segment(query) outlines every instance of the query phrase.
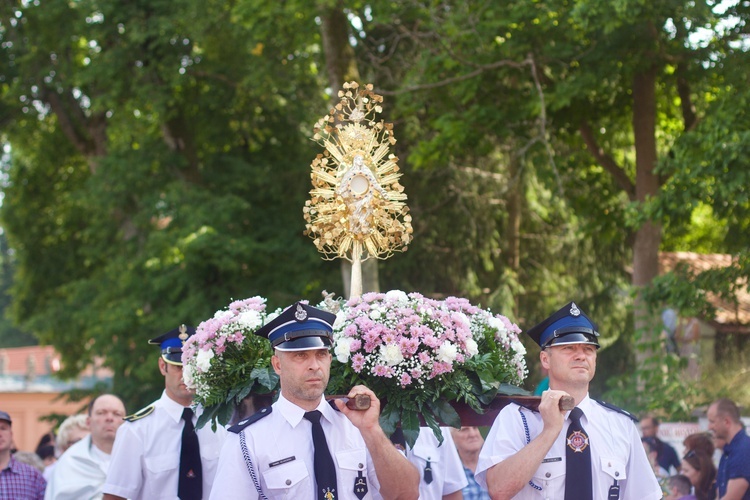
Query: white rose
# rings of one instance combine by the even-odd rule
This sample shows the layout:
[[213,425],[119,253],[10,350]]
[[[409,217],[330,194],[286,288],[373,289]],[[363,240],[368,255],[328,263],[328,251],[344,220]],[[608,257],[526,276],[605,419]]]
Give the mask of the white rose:
[[370,313],[369,315],[370,319],[374,320],[378,320],[381,316],[381,312],[379,310],[375,309],[373,309]]
[[408,302],[408,297],[406,293],[400,290],[391,290],[385,294],[385,299],[389,301],[394,302],[404,303]]
[[458,351],[456,345],[455,345],[448,341],[446,341],[438,348],[437,357],[438,361],[448,363],[452,363],[456,358]]
[[511,347],[518,355],[522,356],[526,354],[526,350],[523,344],[520,340],[515,340],[511,343]]
[[246,311],[240,314],[237,319],[238,324],[243,328],[251,329],[255,329],[262,325],[262,319],[260,315],[257,311],[251,310],[250,311]]
[[383,362],[389,366],[393,366],[401,363],[404,359],[399,346],[395,344],[386,344],[380,346],[380,357],[383,361]]
[[477,354],[478,354],[478,347],[477,342],[470,338],[465,340],[466,351],[469,357],[471,357]]
[[351,345],[354,339],[348,337],[344,337],[337,341],[334,351],[337,359],[341,363],[345,363],[349,360],[351,349]]
[[200,372],[205,373],[210,367],[211,360],[214,358],[214,354],[213,350],[199,350],[196,356],[196,366]]

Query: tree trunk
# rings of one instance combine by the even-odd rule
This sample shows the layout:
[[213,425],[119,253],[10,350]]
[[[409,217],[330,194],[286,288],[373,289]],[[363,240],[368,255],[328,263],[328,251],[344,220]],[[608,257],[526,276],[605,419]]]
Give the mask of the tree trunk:
[[[657,156],[655,130],[656,114],[656,97],[655,93],[657,69],[655,66],[635,75],[633,83],[633,122],[636,156],[636,200],[641,202],[658,194],[659,186],[658,176],[654,172]],[[649,346],[659,332],[654,330],[654,324],[648,310],[648,304],[644,303],[640,292],[641,288],[648,285],[658,274],[658,256],[661,240],[661,225],[648,221],[636,231],[633,252],[633,270],[632,283],[636,289],[635,310],[635,327],[641,341]],[[639,365],[651,355],[650,349],[637,350],[636,359]]]

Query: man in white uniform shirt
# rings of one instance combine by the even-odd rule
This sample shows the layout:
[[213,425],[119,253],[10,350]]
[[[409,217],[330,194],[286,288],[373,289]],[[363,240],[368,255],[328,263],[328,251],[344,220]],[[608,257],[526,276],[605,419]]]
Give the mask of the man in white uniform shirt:
[[215,433],[209,424],[196,431],[194,427],[202,411],[202,407],[192,408],[194,394],[185,386],[182,376],[182,346],[187,338],[196,332],[194,328],[183,325],[148,342],[161,346],[161,356],[158,360],[159,369],[165,378],[165,389],[160,399],[133,415],[126,418],[126,422],[118,429],[106,482],[104,486],[104,500],[130,499],[135,500],[197,500],[208,498],[215,474],[220,450],[226,435],[225,429],[219,426]]
[[248,499],[355,500],[417,498],[419,477],[416,470],[392,444],[379,425],[380,404],[374,393],[364,386],[355,386],[348,394],[349,399],[363,393],[371,397],[371,406],[366,410],[350,410],[338,399],[334,407],[327,403],[323,395],[329,379],[331,359],[331,332],[335,315],[298,302],[258,330],[255,334],[269,339],[274,348],[272,366],[280,378],[281,391],[277,401],[270,407],[266,407],[231,428],[222,452],[211,496],[212,500]]
[[442,445],[438,440],[433,431],[428,427],[420,427],[419,435],[413,448],[407,448],[407,457],[420,473],[419,496],[420,500],[459,500],[463,499],[462,490],[468,483],[460,458],[451,434],[450,428],[446,427],[441,428],[443,439]]
[[[598,344],[597,326],[572,302],[527,332],[541,347],[540,359],[543,367],[549,371],[550,389],[544,392],[537,412],[514,404],[507,405],[497,416],[480,454],[476,472],[477,483],[487,487],[492,498],[589,500],[598,499],[656,500],[662,498],[662,492],[651,468],[640,440],[640,435],[629,414],[615,407],[591,399],[588,394],[589,384],[595,373]],[[570,395],[577,406],[570,412],[559,409],[559,398]]]
[[45,500],[64,500],[101,499],[103,486],[105,481],[117,430],[123,422],[125,415],[124,403],[116,396],[109,394],[103,394],[93,399],[89,405],[87,423],[91,433],[74,444],[57,461],[45,492]]

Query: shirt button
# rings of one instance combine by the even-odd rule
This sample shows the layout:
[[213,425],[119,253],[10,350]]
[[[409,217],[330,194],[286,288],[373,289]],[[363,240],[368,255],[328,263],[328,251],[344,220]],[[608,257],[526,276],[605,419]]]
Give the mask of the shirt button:
[[620,473],[619,475],[619,472],[615,472],[615,476],[618,477],[619,477]]
[[288,478],[285,482],[286,485],[288,486],[292,484],[292,481],[289,479]]
[[359,469],[362,469],[364,467],[362,463],[359,463],[358,466]]
[[551,473],[549,472],[548,472],[544,475],[548,478],[552,477],[551,476]]

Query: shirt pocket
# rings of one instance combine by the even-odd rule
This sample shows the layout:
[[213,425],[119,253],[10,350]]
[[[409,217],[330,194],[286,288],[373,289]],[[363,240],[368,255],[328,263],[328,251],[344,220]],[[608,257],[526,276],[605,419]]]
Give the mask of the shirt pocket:
[[549,495],[564,491],[563,487],[565,479],[566,467],[564,460],[542,463],[532,477],[532,483],[541,488],[544,498],[553,498]]
[[179,454],[172,453],[170,454],[164,454],[144,457],[145,466],[150,476],[157,476],[177,470],[179,467]]
[[368,494],[365,498],[372,498],[369,494],[375,486],[371,482],[368,477],[368,471],[367,454],[365,448],[357,449],[344,450],[336,452],[336,460],[338,467],[338,475],[337,479],[338,487],[343,493],[338,495],[341,498],[347,498],[353,491],[361,473],[365,481],[367,482]]
[[263,479],[273,498],[296,499],[301,499],[308,495],[314,489],[310,483],[310,475],[303,461],[296,460],[291,462],[271,468],[263,472]]
[[600,465],[602,471],[612,478],[613,482],[615,480],[619,481],[627,479],[626,466],[625,462],[620,459],[602,456]]

